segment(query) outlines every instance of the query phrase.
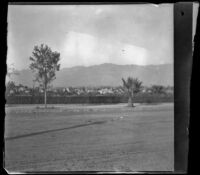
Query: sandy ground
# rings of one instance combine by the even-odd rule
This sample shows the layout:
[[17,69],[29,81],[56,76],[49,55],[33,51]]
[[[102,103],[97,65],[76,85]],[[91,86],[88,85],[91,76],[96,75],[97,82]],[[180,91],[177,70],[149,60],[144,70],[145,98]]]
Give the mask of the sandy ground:
[[136,104],[136,108],[127,108],[126,104],[104,105],[49,105],[55,107],[46,110],[42,109],[36,109],[36,105],[22,105],[6,107],[5,128],[5,168],[9,171],[94,171],[118,171],[122,172],[139,171],[173,171],[174,163],[174,107],[172,103],[162,104],[146,105]]

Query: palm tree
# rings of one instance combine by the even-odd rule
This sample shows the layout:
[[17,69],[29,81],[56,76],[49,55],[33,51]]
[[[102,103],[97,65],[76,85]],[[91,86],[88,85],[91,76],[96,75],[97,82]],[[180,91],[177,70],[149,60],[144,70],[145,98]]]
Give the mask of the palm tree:
[[130,107],[134,107],[133,102],[133,98],[135,93],[136,94],[140,92],[142,88],[142,81],[138,80],[140,79],[128,77],[127,80],[127,81],[122,78],[123,83],[123,87],[124,87],[129,97],[128,102],[128,106]]

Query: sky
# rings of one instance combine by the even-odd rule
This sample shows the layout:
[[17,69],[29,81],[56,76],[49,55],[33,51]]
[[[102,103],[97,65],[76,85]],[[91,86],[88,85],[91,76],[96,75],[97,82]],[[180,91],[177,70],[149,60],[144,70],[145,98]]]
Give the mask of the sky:
[[127,5],[9,5],[8,10],[8,31],[7,40],[8,44],[7,61],[8,66],[13,64],[16,69],[28,69],[30,62],[29,57],[32,56],[32,52],[35,45],[47,44],[52,50],[60,53],[61,59],[61,68],[77,66],[87,66],[96,65],[104,63],[111,63],[120,65],[133,64],[139,65],[160,64],[164,64],[173,63],[173,4],[168,4],[156,5],[150,4],[142,5]]

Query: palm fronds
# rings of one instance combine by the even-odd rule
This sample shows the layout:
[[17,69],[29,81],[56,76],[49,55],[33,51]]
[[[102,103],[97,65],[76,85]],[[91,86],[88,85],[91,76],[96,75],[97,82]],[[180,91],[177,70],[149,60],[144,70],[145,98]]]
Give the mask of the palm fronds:
[[142,81],[141,81],[137,78],[128,77],[127,80],[124,80],[124,78],[122,78],[124,88],[130,92],[137,93],[141,91],[142,87]]

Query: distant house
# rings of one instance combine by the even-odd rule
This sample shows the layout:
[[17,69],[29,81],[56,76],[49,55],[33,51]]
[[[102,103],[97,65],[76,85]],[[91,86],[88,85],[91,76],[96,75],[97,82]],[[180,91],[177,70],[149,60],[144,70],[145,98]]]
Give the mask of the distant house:
[[21,86],[21,87],[18,88],[19,93],[20,92],[22,92],[26,89],[25,88]]
[[78,95],[85,94],[85,93],[84,89],[79,89],[78,94]]
[[62,91],[65,92],[66,92],[66,88],[63,88]]
[[78,95],[82,94],[81,93],[81,90],[80,89],[76,89],[77,96]]
[[117,93],[120,94],[124,94],[124,90],[120,88],[118,90],[117,88]]
[[153,93],[152,89],[151,88],[147,88],[146,91],[146,93]]
[[91,89],[87,89],[86,92],[89,93],[93,92],[93,90]]
[[105,89],[101,89],[97,91],[102,95],[109,94],[113,94],[114,93],[112,89],[104,88]]
[[142,93],[146,93],[147,91],[148,90],[144,88],[143,90],[142,88]]
[[141,92],[142,93],[152,93],[152,91],[151,87],[142,87]]
[[65,88],[66,92],[69,93],[71,92],[69,88]]
[[28,89],[24,91],[27,95],[28,94],[30,93],[30,89],[29,91]]

